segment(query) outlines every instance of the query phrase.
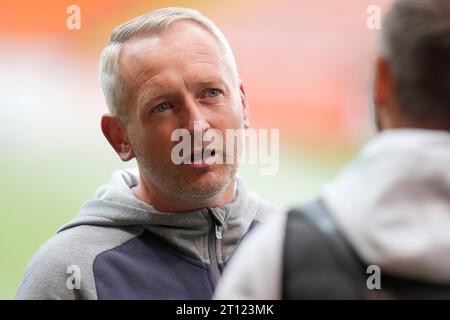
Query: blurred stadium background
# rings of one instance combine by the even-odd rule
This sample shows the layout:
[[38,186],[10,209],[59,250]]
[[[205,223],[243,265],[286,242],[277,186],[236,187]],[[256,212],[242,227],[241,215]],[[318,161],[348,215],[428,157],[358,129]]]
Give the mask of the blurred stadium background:
[[[27,262],[35,250],[63,224],[74,216],[83,202],[92,197],[97,187],[107,182],[113,170],[133,166],[134,162],[122,163],[102,135],[99,124],[100,117],[106,110],[98,79],[98,58],[112,28],[119,23],[158,7],[181,6],[196,8],[213,20],[224,32],[233,48],[250,103],[250,114],[253,128],[280,128],[280,170],[276,176],[261,176],[255,166],[244,166],[240,171],[250,188],[268,200],[285,206],[308,200],[319,192],[321,185],[335,176],[344,163],[350,159],[371,135],[369,104],[370,79],[377,32],[366,27],[368,5],[379,5],[384,13],[391,0],[329,0],[325,1],[293,0],[169,1],[114,0],[27,1],[0,0],[0,145],[2,150],[0,160],[0,299],[13,299]],[[66,29],[67,6],[77,4],[81,10],[81,30]]]

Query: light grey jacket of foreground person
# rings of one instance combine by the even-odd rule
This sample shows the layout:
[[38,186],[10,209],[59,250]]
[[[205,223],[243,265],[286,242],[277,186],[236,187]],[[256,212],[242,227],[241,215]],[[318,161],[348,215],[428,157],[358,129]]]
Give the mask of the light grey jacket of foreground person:
[[[450,284],[450,132],[440,131],[412,129],[385,130],[367,144],[360,154],[335,180],[324,187],[320,196],[328,208],[342,234],[361,259],[368,265],[374,264],[380,267],[381,272],[433,284]],[[286,224],[286,215],[280,215],[261,226],[244,241],[230,263],[216,292],[215,299],[278,299],[282,297],[282,261]]]

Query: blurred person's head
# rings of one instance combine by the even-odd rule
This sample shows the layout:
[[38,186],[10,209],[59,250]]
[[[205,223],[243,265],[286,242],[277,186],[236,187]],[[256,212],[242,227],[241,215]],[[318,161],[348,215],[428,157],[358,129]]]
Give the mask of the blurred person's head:
[[379,53],[376,63],[374,93],[377,126],[381,129],[398,128],[418,128],[450,130],[450,0],[397,0],[383,21]]
[[171,136],[175,129],[187,129],[194,136],[194,130],[201,134],[210,129],[214,129],[224,133],[226,129],[242,129],[248,126],[246,98],[231,49],[223,34],[211,21],[194,10],[179,8],[163,8],[135,18],[116,27],[111,34],[108,46],[103,51],[100,64],[100,74],[102,86],[110,112],[102,117],[102,130],[109,142],[124,162],[136,157],[140,173],[140,182],[136,189],[137,196],[162,211],[187,211],[208,206],[218,206],[233,200],[235,192],[236,161],[231,164],[192,165],[188,164],[174,164],[171,158],[172,149],[178,142],[171,141]]

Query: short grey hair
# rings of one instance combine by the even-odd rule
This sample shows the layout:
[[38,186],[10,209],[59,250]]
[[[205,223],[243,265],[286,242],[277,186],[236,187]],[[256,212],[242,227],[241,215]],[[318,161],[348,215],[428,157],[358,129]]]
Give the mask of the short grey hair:
[[103,92],[110,112],[122,119],[126,114],[124,106],[129,95],[127,85],[120,74],[120,53],[124,43],[133,37],[139,35],[153,35],[161,34],[170,28],[175,22],[183,20],[189,20],[194,22],[205,28],[217,41],[230,63],[231,71],[236,78],[238,77],[236,63],[230,45],[221,31],[214,23],[199,12],[191,9],[174,7],[168,7],[155,10],[128,21],[116,27],[111,33],[108,45],[104,49],[101,55],[100,64],[100,79]]
[[397,0],[384,19],[381,37],[381,54],[387,61],[395,83],[395,94],[403,114],[413,120],[430,120],[444,117],[450,122],[450,0]]

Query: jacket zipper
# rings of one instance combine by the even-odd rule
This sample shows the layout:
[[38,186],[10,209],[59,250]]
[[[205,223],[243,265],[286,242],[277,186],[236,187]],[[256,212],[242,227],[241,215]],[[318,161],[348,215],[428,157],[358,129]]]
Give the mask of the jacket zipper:
[[208,235],[208,251],[209,255],[214,287],[215,288],[221,276],[221,272],[219,266],[216,247],[218,240],[222,239],[222,231],[223,229],[222,222],[217,219],[214,214],[212,210],[208,208],[208,212],[210,215],[213,223]]

